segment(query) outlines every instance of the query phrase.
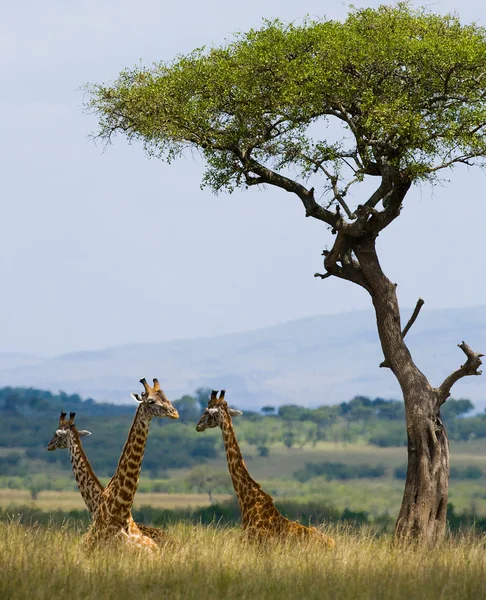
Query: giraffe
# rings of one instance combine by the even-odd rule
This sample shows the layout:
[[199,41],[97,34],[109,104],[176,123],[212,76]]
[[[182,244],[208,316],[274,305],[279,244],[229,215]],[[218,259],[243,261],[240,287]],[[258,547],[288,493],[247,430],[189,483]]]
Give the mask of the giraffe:
[[133,547],[148,550],[157,550],[158,546],[151,538],[142,533],[131,517],[131,510],[135,494],[137,489],[144,452],[151,420],[155,417],[168,417],[174,419],[179,419],[178,412],[164,394],[157,379],[153,380],[153,387],[149,386],[144,378],[140,380],[145,390],[141,395],[133,392],[132,396],[139,404],[115,473],[102,493],[99,506],[94,516],[91,527],[84,537],[85,549],[90,550],[101,543],[121,541]]
[[[78,488],[90,514],[94,515],[100,503],[104,487],[95,474],[82,445],[80,438],[91,435],[90,431],[78,430],[74,422],[76,412],[71,412],[69,420],[66,420],[67,413],[61,412],[58,428],[47,447],[48,452],[58,449],[69,449],[71,464]],[[143,534],[151,538],[161,547],[167,544],[175,546],[175,540],[162,530],[137,523],[138,527]],[[130,520],[129,528],[133,527]]]
[[296,539],[315,540],[323,543],[329,547],[333,547],[335,543],[333,539],[326,536],[313,527],[307,527],[286,518],[277,510],[272,499],[250,475],[241,453],[232,422],[232,417],[243,414],[242,412],[229,407],[225,399],[225,390],[221,391],[219,398],[213,389],[208,405],[196,427],[197,432],[201,432],[208,428],[220,427],[227,457],[228,466],[239,505],[242,521],[242,527],[250,540],[260,542],[267,541],[271,539],[280,540]]

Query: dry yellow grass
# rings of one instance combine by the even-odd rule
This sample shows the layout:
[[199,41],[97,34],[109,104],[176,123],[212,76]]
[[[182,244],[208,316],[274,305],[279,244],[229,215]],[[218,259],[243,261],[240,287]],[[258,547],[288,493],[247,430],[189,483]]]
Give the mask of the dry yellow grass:
[[245,545],[236,530],[182,526],[171,527],[171,533],[182,542],[179,550],[154,557],[126,551],[97,552],[89,557],[81,551],[79,534],[63,530],[28,529],[12,523],[0,525],[0,598],[8,600],[51,600],[55,598],[111,600],[137,599],[204,600],[209,599],[298,600],[433,600],[478,599],[486,597],[485,540],[473,537],[451,540],[435,551],[393,548],[388,538],[375,539],[367,533],[352,534],[341,531],[332,532],[337,542],[336,550],[329,552],[322,548],[299,545],[273,547],[264,550]]

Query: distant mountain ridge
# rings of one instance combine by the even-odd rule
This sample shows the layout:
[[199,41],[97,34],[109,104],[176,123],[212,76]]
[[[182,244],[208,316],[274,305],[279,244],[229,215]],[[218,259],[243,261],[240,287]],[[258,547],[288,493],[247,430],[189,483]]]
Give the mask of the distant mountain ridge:
[[[227,389],[229,399],[239,406],[255,408],[270,404],[294,403],[309,406],[346,401],[356,395],[391,398],[401,398],[399,386],[389,370],[378,368],[383,358],[377,334],[374,312],[367,310],[305,318],[257,330],[211,337],[143,344],[129,344],[91,352],[77,352],[50,358],[19,354],[0,354],[0,385],[31,386],[89,396],[101,401],[130,402],[129,393],[138,389],[138,379],[158,377],[169,397],[176,398],[201,386]],[[433,385],[439,385],[446,376],[464,362],[465,357],[456,345],[464,339],[475,351],[486,352],[486,306],[429,310],[425,306],[406,339],[417,365],[424,371]],[[470,398],[480,410],[486,406],[486,376],[464,378],[453,389],[453,396]],[[402,309],[402,318],[405,324],[412,310]]]

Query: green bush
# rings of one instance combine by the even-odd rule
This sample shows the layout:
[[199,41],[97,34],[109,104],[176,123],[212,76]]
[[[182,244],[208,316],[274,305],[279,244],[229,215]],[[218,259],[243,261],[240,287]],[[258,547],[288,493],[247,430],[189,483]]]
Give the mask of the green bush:
[[307,463],[304,469],[300,469],[294,473],[294,477],[299,481],[303,483],[315,477],[323,477],[328,480],[346,480],[358,478],[379,478],[384,476],[386,469],[384,465],[367,465],[365,464],[353,465],[337,462],[322,462],[320,463]]
[[[450,478],[456,480],[463,480],[478,479],[482,477],[483,473],[482,469],[474,465],[470,465],[464,468],[456,467],[454,466],[450,467]],[[406,480],[407,466],[405,465],[400,465],[394,469],[393,473],[395,478],[401,480]]]

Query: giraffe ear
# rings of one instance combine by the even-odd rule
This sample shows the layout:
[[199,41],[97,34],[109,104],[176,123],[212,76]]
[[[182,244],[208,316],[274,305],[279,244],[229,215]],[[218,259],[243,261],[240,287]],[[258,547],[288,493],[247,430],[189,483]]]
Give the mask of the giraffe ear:
[[237,416],[239,416],[243,414],[243,412],[239,410],[231,408],[229,408],[229,413],[232,417]]
[[136,401],[141,402],[143,401],[142,397],[137,393],[131,393],[131,395]]
[[80,437],[90,436],[91,434],[91,432],[86,430],[78,430],[78,433]]

